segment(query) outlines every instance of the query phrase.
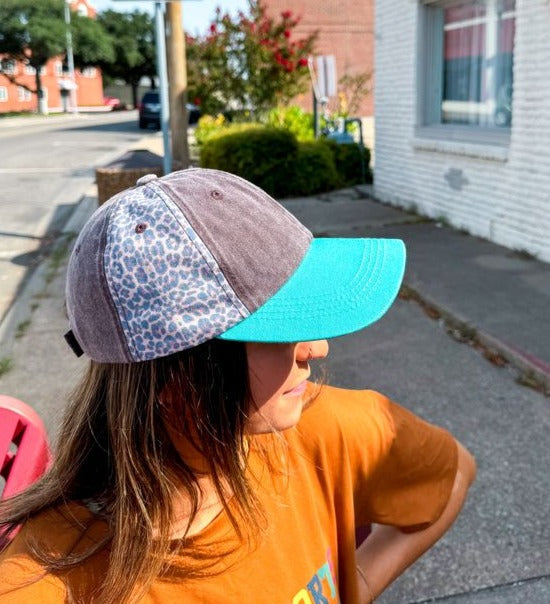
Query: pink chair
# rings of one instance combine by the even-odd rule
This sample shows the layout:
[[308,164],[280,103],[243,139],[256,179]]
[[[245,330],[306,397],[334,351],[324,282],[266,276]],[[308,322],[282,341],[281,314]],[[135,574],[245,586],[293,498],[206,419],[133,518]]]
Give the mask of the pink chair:
[[46,430],[40,417],[31,407],[19,400],[5,395],[0,395],[0,474],[5,482],[3,490],[0,486],[0,498],[7,498],[14,495],[23,490],[39,478],[48,467],[51,457]]

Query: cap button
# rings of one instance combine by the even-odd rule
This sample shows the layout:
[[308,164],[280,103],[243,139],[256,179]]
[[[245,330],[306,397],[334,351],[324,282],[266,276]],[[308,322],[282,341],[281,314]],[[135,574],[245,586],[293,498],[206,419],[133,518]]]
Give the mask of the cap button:
[[136,186],[141,186],[146,184],[153,180],[157,179],[159,177],[155,174],[146,174],[138,179],[136,182]]

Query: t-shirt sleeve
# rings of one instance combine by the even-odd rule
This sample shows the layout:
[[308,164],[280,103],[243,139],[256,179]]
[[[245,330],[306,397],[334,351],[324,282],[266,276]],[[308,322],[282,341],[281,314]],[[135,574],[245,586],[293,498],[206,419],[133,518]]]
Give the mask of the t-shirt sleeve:
[[439,518],[448,501],[457,474],[458,452],[455,440],[448,432],[427,422],[400,406],[386,399],[384,408],[388,429],[394,433],[387,450],[382,450],[378,459],[369,459],[367,475],[360,479],[355,490],[356,495],[355,508],[359,522],[373,522],[395,526],[410,531],[426,528]]
[[375,523],[397,526],[407,532],[427,527],[439,518],[449,499],[457,471],[458,453],[456,442],[449,432],[425,421],[377,392],[345,390],[324,386],[316,402],[312,405],[311,422],[318,433],[323,433],[318,446],[329,453],[325,456],[336,491],[353,491],[355,525]]

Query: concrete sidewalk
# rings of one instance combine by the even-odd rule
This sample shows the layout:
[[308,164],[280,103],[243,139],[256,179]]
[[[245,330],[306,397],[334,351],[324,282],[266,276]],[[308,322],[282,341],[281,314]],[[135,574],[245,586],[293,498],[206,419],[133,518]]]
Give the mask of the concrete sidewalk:
[[[393,316],[372,330],[389,348],[378,348],[368,361],[384,367],[394,363],[394,347],[399,347],[407,360],[420,355],[419,350],[432,346],[432,340],[421,337],[434,322],[445,329],[440,331],[441,347],[426,356],[424,374],[446,372],[445,364],[463,363],[464,383],[446,384],[447,377],[422,387],[449,391],[450,404],[415,410],[453,429],[475,451],[480,469],[480,485],[473,513],[463,521],[452,546],[440,545],[435,562],[427,562],[379,600],[385,603],[447,601],[459,604],[547,604],[550,600],[550,558],[543,544],[548,533],[545,516],[550,511],[545,493],[549,462],[544,433],[550,422],[550,401],[538,393],[550,389],[550,266],[374,200],[369,187],[364,186],[313,197],[283,200],[283,204],[319,236],[378,236],[403,238],[409,257],[404,289]],[[13,307],[11,330],[2,325],[4,333],[11,333],[10,354],[11,369],[0,376],[0,391],[33,403],[40,400],[40,413],[54,439],[67,395],[86,365],[72,354],[61,337],[67,328],[63,295],[66,263],[73,233],[78,231],[97,204],[93,189],[80,202],[48,260],[37,269]],[[349,382],[349,366],[356,358],[356,371],[365,380],[359,361],[370,343],[354,338],[334,343],[335,368],[344,367],[341,376]],[[445,331],[453,338],[479,350],[465,361],[455,361]],[[505,523],[512,546],[498,535],[492,542],[475,537],[499,531],[500,522]],[[412,372],[404,362],[386,378],[403,383]],[[139,147],[160,153],[161,138],[154,135],[141,140]],[[408,326],[417,323],[401,342],[398,323],[407,312]],[[432,587],[428,600],[415,587],[422,584],[423,574]],[[473,580],[467,573],[482,566],[487,555],[494,558]],[[505,400],[506,390],[516,387],[526,393],[524,398],[512,396]],[[483,422],[487,427],[475,442],[467,439]],[[488,392],[465,392],[473,380]],[[489,432],[500,416],[498,443]],[[514,385],[513,379],[536,388],[538,392]],[[454,560],[457,550],[471,557]],[[444,397],[439,390],[434,397],[440,404]],[[529,449],[526,457],[518,457],[517,451]],[[500,511],[494,505],[500,498],[504,503]],[[534,510],[524,510],[531,500]]]

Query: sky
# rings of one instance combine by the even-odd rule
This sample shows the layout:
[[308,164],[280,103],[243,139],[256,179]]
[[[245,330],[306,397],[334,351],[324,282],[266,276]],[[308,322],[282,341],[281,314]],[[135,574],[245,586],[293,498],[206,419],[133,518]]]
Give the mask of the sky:
[[[220,6],[223,11],[233,14],[239,10],[243,10],[247,8],[248,4],[247,0],[186,0],[182,1],[184,27],[187,32],[193,35],[200,33],[205,33],[215,13],[215,7]],[[110,9],[122,12],[137,10],[150,12],[153,15],[155,2],[152,0],[129,1],[125,0],[89,0],[89,2],[96,10],[101,11]]]

